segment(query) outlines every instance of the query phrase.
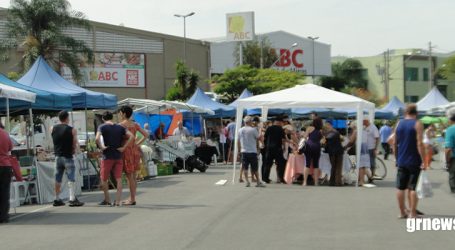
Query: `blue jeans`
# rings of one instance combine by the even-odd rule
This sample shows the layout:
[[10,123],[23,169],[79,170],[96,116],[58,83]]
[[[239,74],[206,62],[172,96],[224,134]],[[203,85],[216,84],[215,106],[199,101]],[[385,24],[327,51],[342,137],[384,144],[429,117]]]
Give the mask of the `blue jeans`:
[[55,158],[55,167],[56,165],[55,174],[55,179],[57,183],[61,183],[62,181],[64,172],[66,172],[67,177],[69,182],[75,182],[75,166],[73,158],[70,158],[59,156]]

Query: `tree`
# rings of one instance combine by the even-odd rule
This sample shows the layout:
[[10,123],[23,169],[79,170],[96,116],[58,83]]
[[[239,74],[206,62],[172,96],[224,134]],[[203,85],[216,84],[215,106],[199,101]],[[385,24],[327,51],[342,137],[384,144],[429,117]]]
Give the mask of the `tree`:
[[93,51],[82,41],[77,40],[65,34],[65,29],[72,27],[80,27],[90,30],[91,26],[89,21],[85,19],[85,15],[82,12],[71,10],[69,2],[65,0],[12,0],[8,12],[6,29],[8,38],[0,42],[0,52],[2,52],[2,59],[8,60],[8,52],[14,48],[23,48],[23,56],[21,61],[22,69],[26,72],[40,55],[56,69],[61,62],[67,65],[71,70],[76,81],[80,81],[82,76],[79,66],[82,61],[80,57],[80,53],[88,58],[88,62],[93,62]]
[[189,99],[196,89],[200,78],[199,74],[193,70],[189,70],[187,66],[181,61],[176,62],[176,79],[173,86],[169,89],[166,95],[166,100],[181,100],[183,101]]
[[367,80],[364,79],[363,72],[363,67],[360,61],[355,59],[347,59],[343,62],[332,63],[332,76],[325,76],[320,79],[321,86],[339,91],[345,88],[356,88],[367,89]]
[[215,84],[214,91],[226,97],[228,102],[234,101],[246,87],[255,94],[261,94],[283,89],[291,87],[301,83],[304,78],[302,74],[294,72],[280,71],[273,69],[256,69],[249,65],[242,65],[228,70],[222,75],[213,79],[213,83]]
[[[243,42],[241,43],[243,47],[242,51],[243,57],[243,64],[248,64],[255,68],[260,68],[261,64],[261,44],[262,42],[263,66],[265,68],[270,68],[274,62],[278,59],[277,55],[275,51],[271,46],[271,44],[267,38],[264,37],[260,40],[256,39],[251,41]],[[240,65],[240,44],[238,44],[234,51],[234,56],[236,60],[236,65]]]
[[442,78],[453,81],[454,79],[455,81],[455,55],[450,57],[444,62],[443,66],[438,69],[437,72],[439,74],[443,77]]

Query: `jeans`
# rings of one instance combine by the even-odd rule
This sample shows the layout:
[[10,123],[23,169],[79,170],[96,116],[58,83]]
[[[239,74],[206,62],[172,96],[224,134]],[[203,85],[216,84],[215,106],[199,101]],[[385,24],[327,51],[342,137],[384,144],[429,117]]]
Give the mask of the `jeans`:
[[8,219],[8,215],[10,206],[9,202],[10,196],[10,189],[12,173],[12,168],[8,166],[8,167],[4,166],[0,166],[0,223],[2,222],[6,222]]

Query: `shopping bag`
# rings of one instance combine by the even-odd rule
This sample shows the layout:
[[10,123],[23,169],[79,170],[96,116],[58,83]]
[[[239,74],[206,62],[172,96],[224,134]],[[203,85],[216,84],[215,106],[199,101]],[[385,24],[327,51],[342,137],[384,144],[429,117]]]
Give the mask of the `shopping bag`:
[[433,195],[433,193],[431,183],[428,177],[428,175],[426,171],[421,171],[420,175],[419,176],[416,188],[417,197],[420,199],[432,197]]

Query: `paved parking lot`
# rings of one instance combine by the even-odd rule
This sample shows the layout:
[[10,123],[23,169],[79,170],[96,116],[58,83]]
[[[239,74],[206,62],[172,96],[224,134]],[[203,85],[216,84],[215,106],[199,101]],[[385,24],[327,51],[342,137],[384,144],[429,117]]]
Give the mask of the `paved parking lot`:
[[[242,184],[231,185],[232,171],[228,168],[211,168],[205,173],[182,173],[178,175],[161,177],[140,183],[138,191],[138,205],[134,207],[99,207],[95,204],[103,198],[100,192],[85,193],[81,199],[87,203],[79,208],[42,206],[27,206],[18,208],[10,223],[0,226],[1,249],[274,249],[452,249],[455,242],[454,232],[406,232],[406,221],[397,219],[398,211],[395,198],[393,162],[388,161],[389,173],[386,180],[376,182],[377,187],[371,188],[312,186],[304,188],[298,185],[270,184],[265,188],[246,187]],[[434,164],[436,169],[429,171],[434,189],[434,197],[422,200],[419,207],[430,217],[455,217],[455,197],[448,192],[447,172],[442,170],[438,164]],[[214,183],[222,179],[230,180],[223,186],[215,186]]]

